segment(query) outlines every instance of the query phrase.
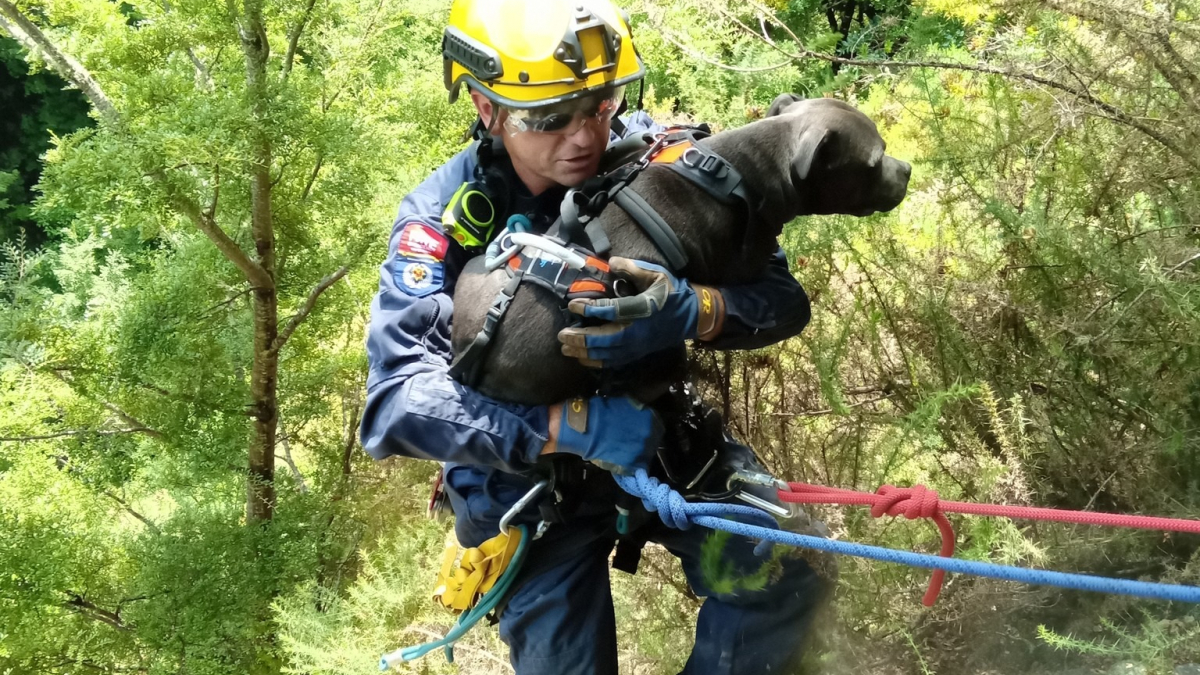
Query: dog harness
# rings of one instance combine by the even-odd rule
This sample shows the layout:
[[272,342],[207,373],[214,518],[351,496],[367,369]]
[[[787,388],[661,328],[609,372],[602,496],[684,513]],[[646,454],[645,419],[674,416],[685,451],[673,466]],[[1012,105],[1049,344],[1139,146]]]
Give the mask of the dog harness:
[[639,173],[653,166],[665,166],[699,187],[722,204],[743,206],[748,220],[756,216],[764,204],[734,166],[715,152],[698,143],[711,135],[704,127],[677,127],[655,134],[644,134],[620,141],[610,148],[610,154],[620,157],[642,150],[640,157],[596,178],[590,179],[579,188],[569,191],[563,203],[559,231],[569,241],[583,241],[601,255],[608,254],[608,241],[601,228],[591,222],[611,202],[620,207],[640,226],[663,256],[672,272],[681,274],[689,260],[673,227],[630,185]]
[[[540,235],[527,232],[510,232],[507,227],[488,249],[484,263],[490,271],[503,266],[510,277],[491,304],[485,317],[483,327],[464,351],[451,366],[451,375],[469,385],[477,384],[482,374],[481,368],[500,322],[505,315],[521,283],[527,281],[546,289],[559,298],[561,309],[571,325],[579,325],[580,318],[566,311],[567,304],[573,299],[615,297],[622,294],[624,280],[613,274],[607,263],[580,245],[567,242],[553,235]],[[515,216],[509,220],[510,229],[519,224],[523,217]]]
[[478,384],[489,346],[522,281],[530,281],[554,293],[570,325],[578,325],[582,319],[566,311],[571,299],[617,297],[633,287],[611,273],[605,260],[611,248],[608,237],[595,218],[611,203],[623,209],[643,229],[675,273],[681,273],[690,261],[672,226],[631,185],[641,172],[657,164],[673,170],[725,205],[743,205],[747,218],[755,218],[763,203],[728,161],[698,143],[710,134],[698,127],[678,127],[654,134],[643,134],[618,142],[608,152],[616,158],[640,153],[636,160],[626,163],[569,191],[562,204],[560,218],[546,235],[512,231],[514,216],[509,227],[488,248],[486,267],[490,270],[505,265],[511,277],[490,305],[482,329],[451,366],[451,375],[471,387]]

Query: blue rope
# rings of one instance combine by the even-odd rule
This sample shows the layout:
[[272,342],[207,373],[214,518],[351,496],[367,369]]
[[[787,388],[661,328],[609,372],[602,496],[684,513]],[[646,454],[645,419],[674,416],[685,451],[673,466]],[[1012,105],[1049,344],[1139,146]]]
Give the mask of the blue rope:
[[[1200,603],[1200,587],[1187,586],[1030,569],[908,552],[781,531],[767,513],[752,508],[738,505],[689,504],[676,492],[639,470],[635,476],[614,476],[621,488],[642,500],[648,511],[657,511],[665,524],[682,530],[693,524],[771,542],[929,569],[941,569],[952,572],[1039,585],[1193,603]],[[770,520],[767,527],[716,517],[724,515],[745,515],[745,509],[757,512],[759,521]],[[721,507],[713,512],[702,512],[698,507]]]
[[759,522],[769,529],[777,526],[774,518],[762,510],[750,506],[721,503],[696,503],[686,501],[682,495],[647,474],[645,470],[638,469],[634,476],[614,475],[619,485],[632,495],[641,499],[646,509],[651,512],[657,512],[664,525],[672,528],[684,530],[690,527],[694,518],[704,516],[740,516],[746,519]]
[[507,593],[519,571],[529,543],[529,532],[526,526],[520,525],[515,528],[520,530],[521,538],[516,551],[508,566],[492,588],[482,596],[478,604],[468,611],[461,614],[456,624],[443,638],[420,645],[401,649],[382,656],[379,663],[379,671],[386,671],[392,662],[408,662],[422,657],[435,649],[442,648],[449,663],[454,663],[453,646],[460,639],[483,618],[495,608]]

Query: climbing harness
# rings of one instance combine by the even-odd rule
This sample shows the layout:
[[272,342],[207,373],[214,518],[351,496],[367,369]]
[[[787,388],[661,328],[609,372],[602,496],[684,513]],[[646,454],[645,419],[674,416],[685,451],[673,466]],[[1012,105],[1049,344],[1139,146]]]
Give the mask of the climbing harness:
[[[1200,603],[1200,587],[1110,578],[1088,575],[1031,569],[901,551],[784,531],[777,528],[773,521],[764,526],[760,524],[730,520],[729,516],[745,516],[746,506],[714,504],[697,504],[686,501],[680,494],[640,469],[634,476],[613,476],[620,487],[641,500],[648,511],[657,512],[665,525],[684,530],[694,524],[760,540],[760,546],[770,542],[942,571],[954,572],[1018,582],[1156,599]],[[1200,522],[1174,519],[1119,516],[1112,514],[1084,514],[1088,519],[1080,518],[1081,512],[1056,512],[1054,519],[1063,522],[1080,522],[1200,533]],[[1011,515],[1026,507],[1000,507],[952,502],[940,502],[948,510],[1014,517],[1030,517],[1037,512],[1055,512],[1051,509],[1033,509],[1020,516]],[[890,504],[882,512],[890,512],[905,496],[889,491],[878,504]],[[804,489],[803,484],[795,483],[779,491],[780,498],[787,500],[796,488]],[[937,594],[932,586],[923,602],[929,607]],[[757,514],[759,523],[766,523],[767,513],[751,508]],[[796,502],[813,503],[817,501],[800,497]],[[930,512],[927,507],[915,509],[922,515]],[[927,491],[922,502],[930,503]],[[1003,515],[994,509],[1005,509]],[[1050,514],[1037,513],[1039,517]]]
[[621,158],[632,156],[640,151],[640,155],[601,176],[586,181],[578,188],[569,191],[563,203],[559,231],[568,240],[606,244],[607,240],[600,231],[601,241],[597,242],[595,229],[587,226],[611,203],[626,211],[652,241],[674,273],[681,273],[690,261],[674,230],[631,184],[641,172],[653,166],[668,168],[703,190],[722,204],[740,206],[748,219],[756,218],[764,203],[732,164],[699,142],[710,136],[705,127],[676,127],[657,133],[648,133],[630,137],[616,143],[607,151],[609,156]]

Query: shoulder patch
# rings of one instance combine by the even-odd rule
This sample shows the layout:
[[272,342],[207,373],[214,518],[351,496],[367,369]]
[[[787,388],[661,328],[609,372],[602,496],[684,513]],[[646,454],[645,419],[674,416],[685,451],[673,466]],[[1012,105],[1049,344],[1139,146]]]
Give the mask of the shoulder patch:
[[443,288],[445,276],[443,262],[424,258],[419,259],[402,256],[397,256],[393,276],[395,284],[403,292],[414,297],[423,297],[439,291]]
[[397,251],[399,256],[438,261],[444,260],[450,243],[446,236],[432,226],[419,222],[411,222],[405,226],[400,235]]

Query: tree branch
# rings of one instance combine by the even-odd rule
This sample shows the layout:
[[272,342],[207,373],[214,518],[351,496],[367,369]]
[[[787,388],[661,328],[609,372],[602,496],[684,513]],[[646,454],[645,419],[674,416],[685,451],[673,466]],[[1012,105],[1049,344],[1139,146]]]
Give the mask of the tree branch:
[[221,184],[220,175],[220,166],[217,164],[213,164],[213,194],[209,204],[202,214],[205,218],[211,221],[215,219],[215,215],[219,200]]
[[[108,410],[115,414],[128,424],[131,428],[160,440],[166,440],[166,435],[144,423],[115,405],[111,403],[97,400],[93,397],[83,394],[87,397],[96,400]],[[53,376],[69,386],[78,393],[72,381],[66,375],[56,370],[50,370],[49,373]],[[29,364],[24,364],[27,368],[34,370]]]
[[168,199],[174,208],[188,219],[215,244],[225,257],[241,270],[251,284],[257,287],[268,289],[274,288],[274,281],[264,268],[248,256],[220,227],[209,215],[202,211],[199,206],[173,188],[164,172],[160,171],[154,174],[166,188]]
[[279,425],[281,433],[279,437],[279,441],[283,446],[285,455],[281,456],[276,454],[276,457],[282,459],[288,465],[299,485],[301,493],[308,493],[309,489],[305,479],[294,460],[291,452],[289,435],[284,427],[282,420],[280,420]]
[[733,66],[722,63],[686,46],[665,31],[660,30],[660,34],[666,41],[679,49],[692,58],[724,70],[741,73],[758,73],[776,70],[794,64],[794,59],[789,59],[777,64],[768,66],[749,68]]
[[109,491],[103,491],[102,494],[111,499],[121,506],[125,511],[145,525],[150,530],[156,534],[161,534],[160,528],[146,517],[135,510],[126,502],[116,495]]
[[118,416],[133,428],[137,429],[142,433],[144,433],[160,440],[165,440],[166,436],[161,432],[150,427],[110,402],[101,402],[104,407]]
[[99,621],[119,630],[127,632],[133,631],[133,627],[122,620],[118,613],[103,609],[73,591],[64,592],[70,599],[62,603],[63,606],[89,618]]
[[145,433],[152,436],[157,435],[161,437],[160,433],[153,429],[145,427],[111,430],[74,430],[42,435],[14,437],[0,437],[0,442],[22,442],[42,440],[73,436],[109,436],[134,433]]
[[0,26],[33,54],[40,54],[57,74],[83,92],[97,111],[102,121],[110,126],[118,126],[121,121],[120,115],[99,84],[85,67],[75,59],[61,50],[43,33],[39,27],[22,14],[10,0],[0,0]]
[[314,308],[317,300],[322,293],[348,273],[348,268],[344,265],[334,273],[322,279],[312,291],[298,313],[291,318],[286,326],[277,337],[272,347],[276,351],[280,351],[296,329],[306,318]]
[[[910,69],[925,68],[954,70],[989,74],[1040,85],[1066,93],[1099,109],[1109,119],[1134,129],[1162,145],[1193,168],[1200,169],[1200,156],[1187,150],[1171,139],[1140,121],[1132,115],[1090,93],[1048,78],[1029,73],[1008,69],[976,64],[964,64],[936,61],[912,61],[860,59],[846,58],[814,51],[804,47],[803,42],[782,22],[777,22],[789,35],[798,51],[787,50],[776,43],[766,40],[755,30],[727,12],[717,10],[743,31],[796,62],[815,59],[841,65],[871,68],[901,68]],[[753,3],[762,11],[772,11],[757,3]],[[663,28],[656,26],[661,33]]]
[[208,69],[203,62],[196,55],[191,47],[187,47],[185,51],[192,63],[196,72],[196,81],[198,86],[207,91],[211,91],[214,86],[214,82]]
[[[821,410],[809,410],[789,412],[779,412],[767,413],[772,416],[785,417],[813,417],[833,414],[840,411],[833,409],[823,409]],[[844,409],[851,409],[891,399],[895,394],[887,394],[882,396],[851,404],[844,406]]]
[[304,188],[300,197],[300,201],[306,201],[308,198],[321,169],[323,164],[323,155],[318,155],[317,161]]
[[283,80],[286,82],[293,67],[294,60],[300,37],[306,25],[310,19],[316,0],[308,0],[305,10],[301,18],[298,22],[289,32],[287,41],[288,43],[284,59],[283,70]]

